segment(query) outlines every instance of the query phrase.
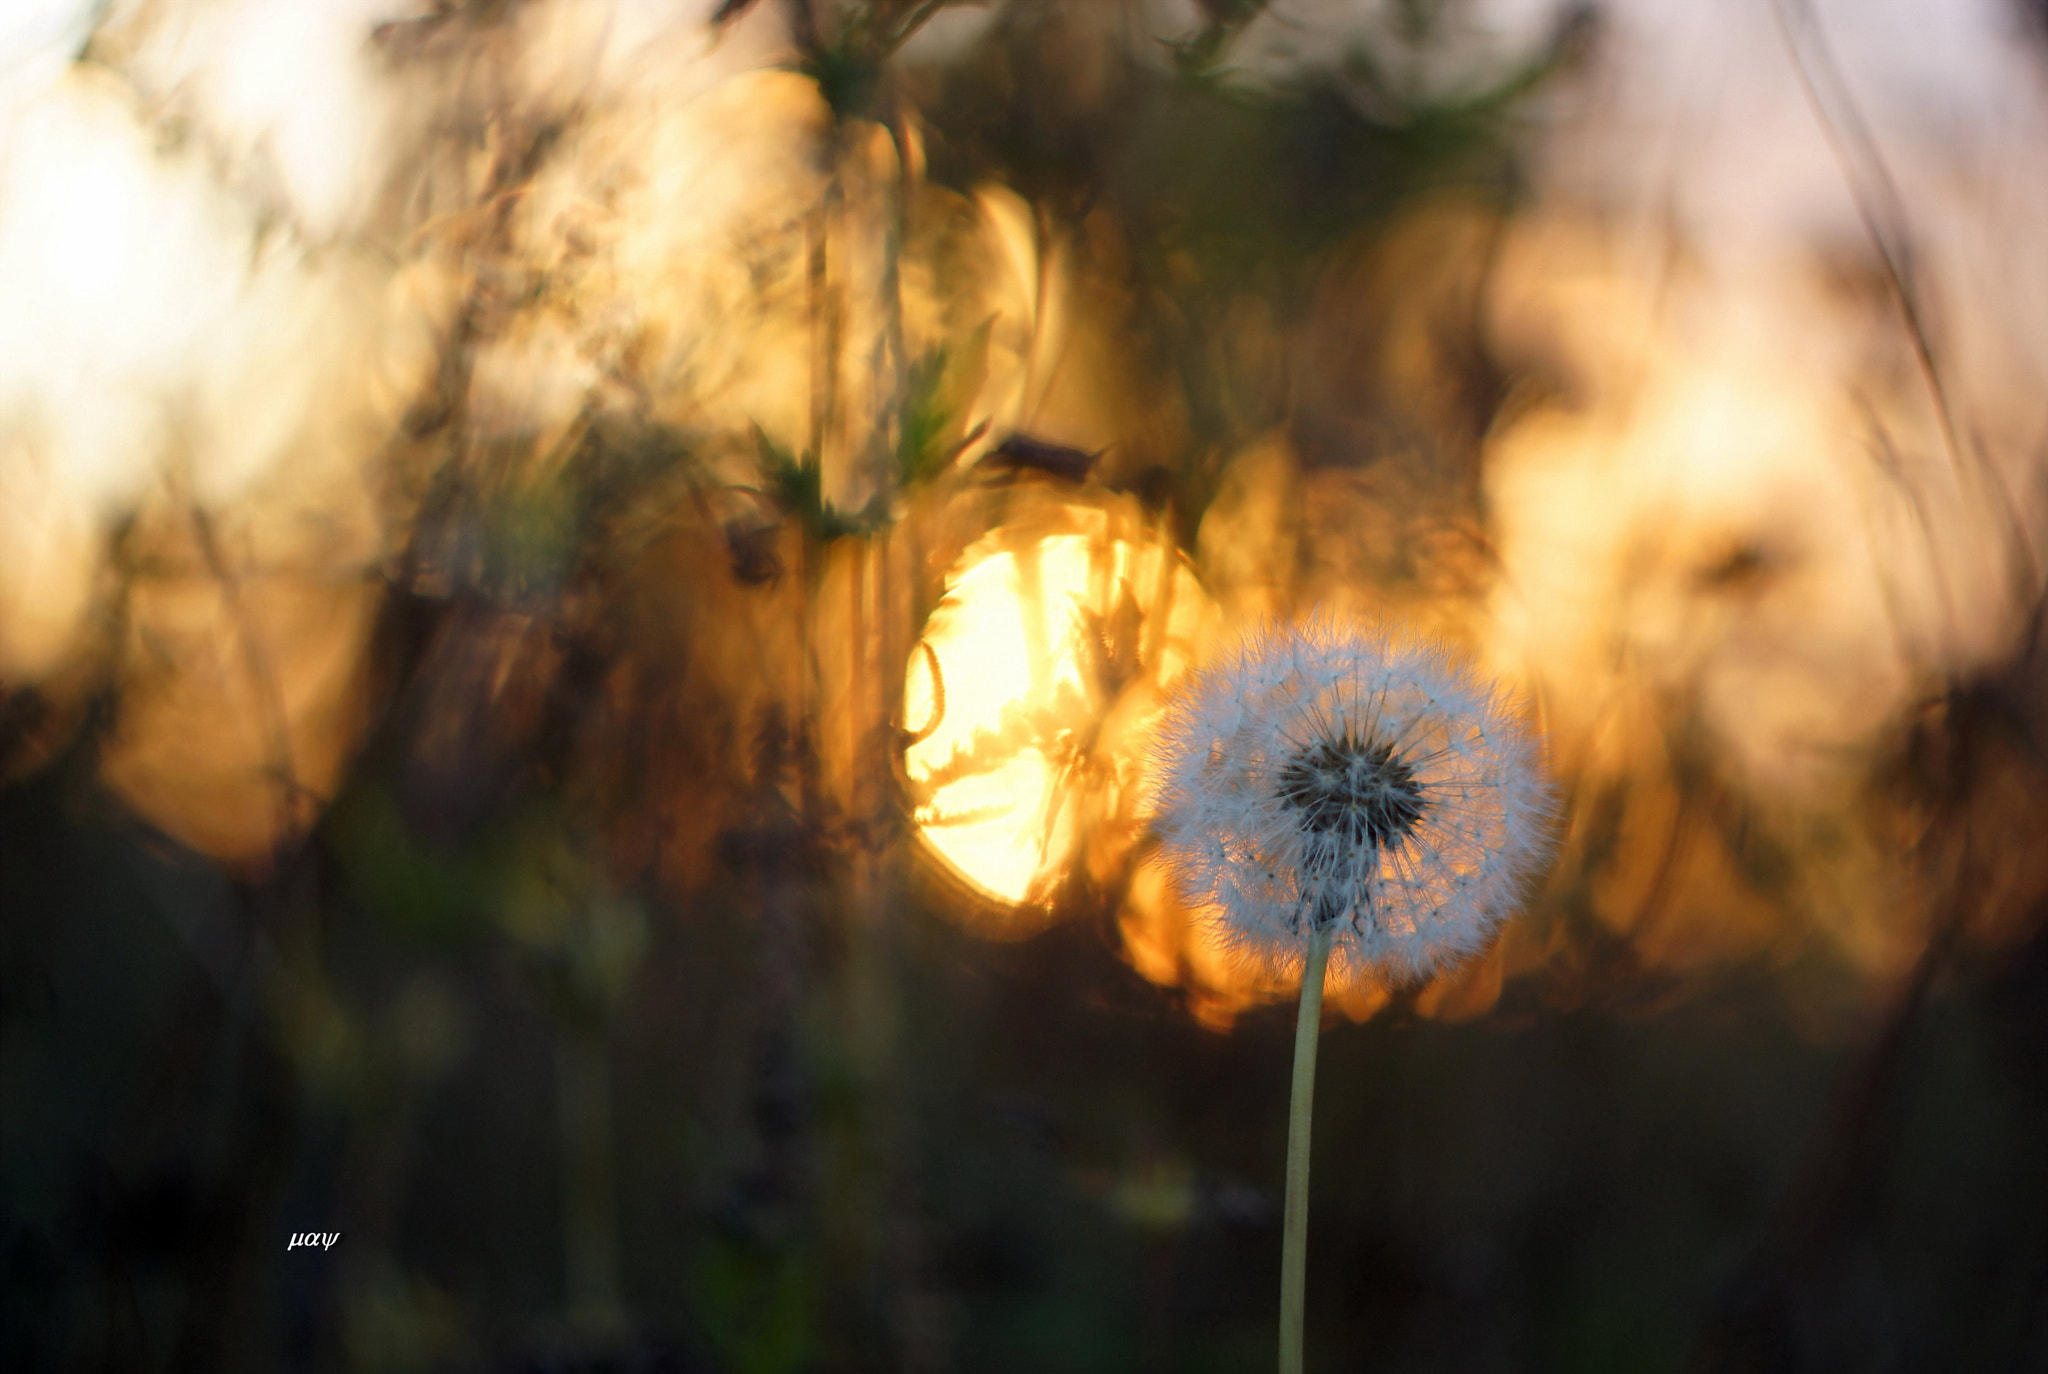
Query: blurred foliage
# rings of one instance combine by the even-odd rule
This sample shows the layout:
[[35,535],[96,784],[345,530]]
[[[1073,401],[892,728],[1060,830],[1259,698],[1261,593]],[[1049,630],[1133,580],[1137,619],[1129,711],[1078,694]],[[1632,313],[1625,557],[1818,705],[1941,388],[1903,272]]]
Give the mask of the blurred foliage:
[[[758,427],[755,433],[767,486],[784,512],[795,517],[811,541],[822,543],[869,531],[886,518],[887,493],[879,493],[867,509],[856,513],[842,512],[825,496],[820,461],[815,452],[794,455],[781,451]],[[913,431],[906,424],[906,436]]]
[[[1192,550],[1234,455],[1277,432],[1301,461],[1304,519],[1382,519],[1353,540],[1382,583],[1412,590],[1437,573],[1423,541],[1482,521],[1475,455],[1489,426],[1538,387],[1483,348],[1472,299],[1493,229],[1525,194],[1513,119],[1585,42],[1584,20],[1479,89],[1435,94],[1398,74],[1445,6],[1403,3],[1388,50],[1276,88],[1236,80],[1232,46],[1264,4],[1213,0],[1179,45],[1145,54],[1101,38],[1071,5],[1006,4],[977,43],[937,66],[897,58],[940,4],[798,5],[797,58],[840,137],[874,119],[903,158],[915,125],[938,192],[1011,186],[1061,232],[1079,287],[1139,379],[1073,364],[1129,409],[1098,450],[979,430],[969,409],[994,369],[992,321],[897,358],[877,455],[890,479],[853,510],[834,503],[830,456],[675,418],[624,380],[550,434],[480,435],[447,403],[392,442],[403,546],[384,564],[368,732],[319,822],[256,865],[209,861],[123,811],[95,771],[124,687],[10,691],[0,715],[0,1368],[217,1370],[1241,1371],[1269,1363],[1290,1012],[1254,1009],[1226,1036],[1191,1017],[1194,993],[1145,981],[1117,953],[1114,874],[1032,940],[984,941],[956,919],[969,899],[912,858],[901,811],[902,666],[951,556],[1043,490],[1142,504]],[[1991,1369],[2047,1362],[2048,936],[2024,902],[1995,939],[1936,941],[1893,1000],[1812,944],[1677,975],[1599,917],[1595,895],[1641,795],[1587,791],[1575,863],[1518,935],[1549,957],[1471,1020],[1433,1014],[1429,989],[1395,989],[1383,1015],[1327,1031],[1311,1238],[1310,1363],[1329,1370]],[[1932,816],[1921,836],[1968,877],[2015,840],[2000,799],[2038,792],[2039,650],[1906,732],[1887,786]],[[1680,719],[1667,740],[1678,838],[1728,856],[1746,897],[1791,904],[1797,855],[1754,820]],[[1083,622],[1095,694],[1114,703],[1130,676],[1126,633]],[[562,127],[491,168],[491,214],[510,213]],[[513,5],[437,8],[495,41]],[[856,603],[870,660],[824,655]],[[437,387],[454,395],[477,340],[454,333]],[[342,1232],[332,1252],[284,1251],[305,1230]],[[516,291],[471,281],[471,315]],[[1417,385],[1386,338],[1417,337]]]

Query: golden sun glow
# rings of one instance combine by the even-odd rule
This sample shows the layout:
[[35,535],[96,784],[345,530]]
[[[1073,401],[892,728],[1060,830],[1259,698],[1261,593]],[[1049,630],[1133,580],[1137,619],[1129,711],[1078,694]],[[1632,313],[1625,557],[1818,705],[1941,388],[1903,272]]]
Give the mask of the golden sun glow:
[[[987,536],[960,558],[907,666],[901,721],[910,738],[903,771],[920,842],[946,872],[982,900],[954,906],[985,935],[1020,938],[1046,926],[1063,883],[1079,880],[1115,897],[1124,958],[1152,983],[1182,989],[1189,1012],[1212,1029],[1226,1029],[1243,1011],[1293,995],[1292,983],[1235,955],[1206,914],[1183,903],[1158,865],[1144,861],[1146,747],[1171,684],[1211,649],[1224,619],[1185,559],[1130,507],[1076,505],[1029,517]],[[1417,1008],[1429,1015],[1471,1015],[1492,1004],[1503,968],[1497,951],[1424,992]],[[1389,990],[1368,980],[1330,988],[1330,1008],[1361,1021],[1387,1004]]]
[[902,717],[913,738],[904,759],[919,836],[951,873],[1002,908],[1046,908],[1076,857],[1114,834],[1134,835],[1143,725],[1155,709],[1160,689],[1186,668],[1198,645],[1214,632],[1215,610],[1179,553],[1126,512],[1077,507],[1064,511],[1053,529],[1032,534],[998,530],[962,557],[908,667]]

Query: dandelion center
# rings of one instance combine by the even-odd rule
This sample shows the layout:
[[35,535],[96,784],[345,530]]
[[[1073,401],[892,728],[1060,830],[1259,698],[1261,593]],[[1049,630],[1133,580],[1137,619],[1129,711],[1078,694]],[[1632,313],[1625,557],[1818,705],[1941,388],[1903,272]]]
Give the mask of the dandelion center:
[[1401,846],[1428,807],[1412,767],[1387,743],[1370,737],[1356,738],[1347,733],[1343,738],[1324,738],[1295,751],[1280,770],[1278,794],[1284,804],[1299,815],[1304,826],[1314,832],[1335,837],[1343,843],[1385,849]]

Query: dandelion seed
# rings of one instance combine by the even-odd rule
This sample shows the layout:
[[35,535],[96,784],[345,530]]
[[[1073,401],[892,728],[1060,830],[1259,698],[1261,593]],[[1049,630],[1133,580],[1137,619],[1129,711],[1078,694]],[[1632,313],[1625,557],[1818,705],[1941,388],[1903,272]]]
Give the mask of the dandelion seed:
[[1509,913],[1548,848],[1551,799],[1532,734],[1499,695],[1434,646],[1403,643],[1365,630],[1322,620],[1259,633],[1186,683],[1162,724],[1155,752],[1154,812],[1162,862],[1188,903],[1211,910],[1233,947],[1265,965],[1300,968],[1311,935],[1327,931],[1335,975],[1420,978],[1483,947]]

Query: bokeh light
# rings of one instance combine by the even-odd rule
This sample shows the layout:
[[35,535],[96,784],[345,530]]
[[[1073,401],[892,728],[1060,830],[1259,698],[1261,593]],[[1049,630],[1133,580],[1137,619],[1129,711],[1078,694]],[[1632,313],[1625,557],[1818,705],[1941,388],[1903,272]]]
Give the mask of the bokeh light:
[[[1146,734],[1178,679],[1246,626],[1321,611],[1448,643],[1526,698],[1565,792],[1559,861],[1489,952],[1423,987],[1333,987],[1322,1181],[1329,1367],[1681,1369],[2042,1366],[2040,1185],[2048,1075],[2048,640],[2048,256],[2048,29],[2040,1],[1200,0],[20,0],[0,7],[0,1237],[0,1367],[392,1369],[1226,1369],[1265,1361],[1275,1059],[1290,986],[1236,959],[1147,859]],[[271,1241],[310,1228],[348,1234],[315,1265]]]
[[1163,692],[1204,648],[1216,631],[1216,611],[1183,557],[1132,509],[1103,504],[1066,506],[1029,527],[998,529],[963,554],[906,670],[902,720],[916,738],[905,753],[905,770],[920,838],[951,870],[1003,912],[994,924],[1014,932],[1043,921],[1077,857],[1133,830],[1140,801],[1145,728]]

